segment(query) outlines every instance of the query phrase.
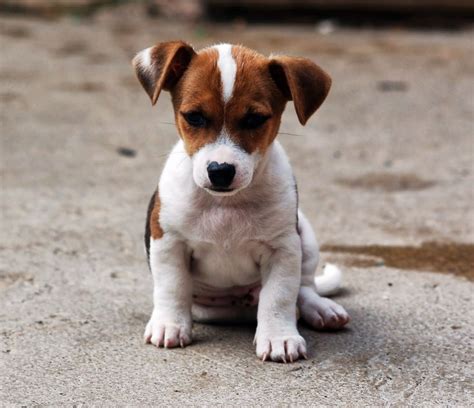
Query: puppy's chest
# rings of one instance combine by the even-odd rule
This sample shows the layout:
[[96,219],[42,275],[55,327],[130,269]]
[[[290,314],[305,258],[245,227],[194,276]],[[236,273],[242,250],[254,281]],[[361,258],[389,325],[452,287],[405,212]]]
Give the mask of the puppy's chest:
[[260,281],[260,269],[262,260],[267,258],[271,251],[265,244],[255,241],[250,241],[244,244],[227,247],[213,243],[207,243],[200,241],[189,241],[188,244],[191,255],[191,273],[195,282],[195,288],[200,288],[204,290],[204,293],[209,291],[209,288],[230,288],[236,286],[243,286],[253,284]]
[[232,248],[240,247],[244,244],[250,241],[266,241],[271,239],[278,230],[278,220],[268,211],[262,211],[252,210],[248,208],[228,208],[212,207],[210,208],[202,208],[191,211],[187,214],[181,227],[183,235],[190,241],[201,242],[217,245],[228,250]]
[[186,231],[184,231],[188,246],[192,254],[191,270],[196,288],[203,286],[222,288],[250,285],[260,280],[260,265],[270,252],[269,243],[274,232],[274,225],[269,221],[268,216],[265,212],[258,212],[253,214],[246,208],[211,208],[194,212],[188,219]]

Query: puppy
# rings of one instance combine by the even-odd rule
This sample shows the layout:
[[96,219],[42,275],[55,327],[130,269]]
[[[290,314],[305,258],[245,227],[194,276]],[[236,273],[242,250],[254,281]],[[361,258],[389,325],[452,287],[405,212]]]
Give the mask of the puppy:
[[[263,360],[287,362],[307,357],[306,342],[297,330],[297,314],[315,329],[343,327],[350,318],[340,305],[318,294],[314,276],[319,256],[318,247],[310,224],[299,208],[296,184],[288,159],[281,145],[275,140],[286,103],[292,100],[299,120],[303,125],[325,100],[332,80],[319,66],[307,59],[282,56],[268,58],[242,46],[222,44],[196,51],[184,41],[171,41],[157,44],[138,53],[132,62],[139,80],[154,105],[163,89],[171,94],[179,140],[168,157],[157,188],[149,204],[145,235],[145,245],[154,282],[154,309],[145,331],[145,341],[159,347],[184,347],[191,343],[192,320],[204,322],[257,319],[255,339],[257,356]],[[331,266],[319,280],[326,293],[337,288],[340,278],[338,269]]]

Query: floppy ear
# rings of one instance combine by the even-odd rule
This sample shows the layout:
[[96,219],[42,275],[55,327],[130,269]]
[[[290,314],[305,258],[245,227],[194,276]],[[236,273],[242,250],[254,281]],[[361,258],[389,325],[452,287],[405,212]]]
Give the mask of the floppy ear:
[[277,57],[270,60],[269,67],[271,76],[278,87],[287,100],[293,100],[296,112],[300,123],[304,125],[310,117],[321,105],[324,101],[329,91],[331,84],[331,77],[317,65],[308,59],[291,57]]
[[138,79],[149,96],[154,106],[162,89],[169,91],[175,86],[187,68],[191,60],[196,53],[191,46],[182,41],[172,41],[168,42],[159,43],[154,46],[141,51],[133,58],[132,63],[135,69]]

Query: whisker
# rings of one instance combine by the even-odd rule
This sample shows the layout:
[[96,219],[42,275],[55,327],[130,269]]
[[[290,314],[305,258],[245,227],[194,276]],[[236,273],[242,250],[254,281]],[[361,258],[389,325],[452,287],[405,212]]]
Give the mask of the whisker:
[[302,137],[307,136],[305,135],[297,134],[285,132],[278,132],[278,134],[285,135],[295,136]]
[[176,152],[170,152],[162,154],[155,156],[155,158],[160,158],[170,156],[172,154],[183,154],[187,155],[187,153],[186,152],[182,152],[178,151]]
[[162,124],[171,125],[176,125],[174,124],[176,123],[172,122],[159,121],[158,123]]

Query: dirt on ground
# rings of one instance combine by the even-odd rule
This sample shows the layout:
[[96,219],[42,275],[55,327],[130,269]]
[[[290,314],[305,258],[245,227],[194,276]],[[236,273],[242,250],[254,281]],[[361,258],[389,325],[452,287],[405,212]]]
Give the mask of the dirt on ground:
[[[99,12],[90,18],[68,17],[48,21],[30,18],[0,16],[1,185],[0,270],[0,405],[82,405],[287,406],[471,406],[473,402],[473,311],[474,176],[473,159],[474,64],[471,31],[413,31],[386,29],[352,29],[335,26],[325,35],[314,26],[185,23],[149,17],[140,6],[133,4]],[[214,326],[195,324],[193,345],[183,350],[161,350],[142,344],[143,330],[152,308],[152,283],[142,245],[146,207],[166,157],[177,138],[169,96],[164,93],[154,108],[136,79],[129,62],[136,52],[159,41],[180,38],[199,48],[218,42],[242,43],[263,53],[300,55],[313,59],[332,75],[334,84],[328,99],[306,127],[301,127],[289,103],[279,137],[293,164],[302,207],[314,227],[322,247],[322,262],[336,261],[344,271],[343,290],[334,298],[346,307],[353,319],[347,329],[337,332],[315,332],[302,325],[301,330],[308,343],[310,359],[289,365],[259,362],[252,344],[255,326]]]
[[[379,266],[386,265],[390,267],[408,270],[418,271],[429,270],[435,272],[453,273],[464,276],[470,280],[474,280],[474,244],[425,242],[418,246],[390,246],[370,245],[366,246],[334,245],[325,245],[321,247],[322,251],[337,253],[360,254],[366,257],[361,259],[353,258],[349,258],[349,263],[343,261],[343,264],[351,266]],[[372,263],[369,261],[372,257]]]

